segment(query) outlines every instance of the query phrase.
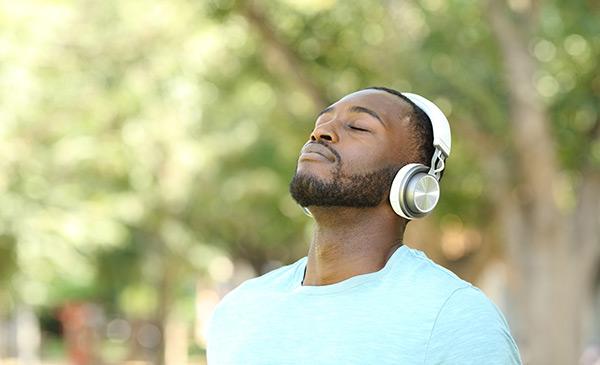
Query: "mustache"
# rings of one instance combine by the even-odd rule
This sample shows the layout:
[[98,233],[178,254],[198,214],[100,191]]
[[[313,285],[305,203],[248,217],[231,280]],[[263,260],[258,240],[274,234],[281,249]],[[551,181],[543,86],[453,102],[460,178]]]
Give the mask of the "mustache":
[[307,145],[316,144],[318,144],[326,148],[335,156],[336,160],[336,162],[340,163],[341,162],[341,158],[338,152],[328,144],[324,143],[320,141],[310,141],[304,144],[303,147]]

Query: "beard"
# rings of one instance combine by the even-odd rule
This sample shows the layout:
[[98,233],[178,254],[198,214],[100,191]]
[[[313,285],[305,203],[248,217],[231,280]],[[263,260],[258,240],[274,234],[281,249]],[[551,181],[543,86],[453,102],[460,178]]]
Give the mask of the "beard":
[[292,197],[302,207],[317,206],[334,207],[332,206],[363,208],[376,207],[386,198],[394,178],[400,167],[389,167],[362,174],[345,174],[341,172],[341,164],[339,163],[331,181],[325,181],[314,176],[304,173],[300,174],[296,173],[291,180],[289,189]]

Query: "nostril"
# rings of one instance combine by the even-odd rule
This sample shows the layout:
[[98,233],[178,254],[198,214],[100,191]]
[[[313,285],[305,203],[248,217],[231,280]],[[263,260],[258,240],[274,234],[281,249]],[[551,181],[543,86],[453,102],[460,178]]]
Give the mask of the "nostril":
[[324,131],[316,130],[310,135],[310,141],[315,142],[321,140],[326,140],[330,142],[334,140],[335,134]]

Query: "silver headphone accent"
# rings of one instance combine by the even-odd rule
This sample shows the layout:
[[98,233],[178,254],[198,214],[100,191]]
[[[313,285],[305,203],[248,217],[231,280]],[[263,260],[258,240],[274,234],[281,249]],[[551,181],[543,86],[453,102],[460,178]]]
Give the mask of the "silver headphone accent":
[[398,171],[391,186],[389,200],[395,213],[408,220],[424,217],[434,209],[439,200],[440,192],[439,181],[441,174],[445,167],[445,160],[450,155],[451,143],[451,137],[449,123],[441,110],[431,101],[417,94],[402,93],[408,98],[427,115],[431,120],[434,138],[433,143],[435,150],[429,167],[418,163],[411,163],[404,166]]
[[306,207],[301,206],[302,210],[303,210],[304,214],[311,218],[313,218],[313,216],[309,209]]

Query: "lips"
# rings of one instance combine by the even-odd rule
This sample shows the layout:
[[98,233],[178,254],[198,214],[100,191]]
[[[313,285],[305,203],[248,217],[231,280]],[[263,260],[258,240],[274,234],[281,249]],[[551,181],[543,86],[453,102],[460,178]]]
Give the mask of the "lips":
[[301,158],[303,154],[304,155],[313,154],[317,154],[322,156],[331,162],[335,162],[335,155],[326,147],[320,144],[316,143],[308,143],[302,148],[301,153]]

